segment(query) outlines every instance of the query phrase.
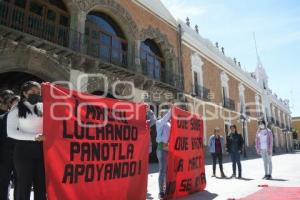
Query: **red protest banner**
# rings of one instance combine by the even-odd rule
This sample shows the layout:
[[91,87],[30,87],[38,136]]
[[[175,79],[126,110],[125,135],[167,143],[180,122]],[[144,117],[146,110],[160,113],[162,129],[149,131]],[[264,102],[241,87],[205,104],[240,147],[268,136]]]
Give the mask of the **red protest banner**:
[[197,192],[202,191],[206,188],[205,165],[205,161],[203,141],[203,120],[198,116],[182,110],[173,106],[172,110],[171,127],[171,131],[169,143],[169,149],[167,173],[167,198],[175,198],[185,196]]
[[68,200],[80,200],[84,199],[95,200],[101,199],[106,200],[145,200],[147,192],[148,158],[149,131],[146,122],[146,109],[145,105],[105,98],[101,98],[55,86],[50,84],[45,84],[42,89],[44,106],[44,132],[46,139],[44,143],[44,152],[47,192],[49,200],[63,199]]

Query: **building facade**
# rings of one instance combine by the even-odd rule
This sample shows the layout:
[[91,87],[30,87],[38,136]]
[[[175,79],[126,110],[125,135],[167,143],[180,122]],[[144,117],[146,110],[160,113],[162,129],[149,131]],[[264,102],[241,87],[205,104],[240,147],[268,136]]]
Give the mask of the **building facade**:
[[300,138],[300,117],[293,117],[292,119],[292,123],[293,133],[294,131],[297,135],[297,139],[299,142]]
[[154,109],[165,103],[176,103],[186,109],[199,114],[203,116],[205,127],[205,143],[215,127],[219,127],[226,136],[231,124],[236,124],[239,130],[245,137],[247,147],[253,148],[258,119],[263,118],[268,122],[274,133],[275,145],[278,150],[290,148],[292,138],[290,129],[291,125],[291,114],[288,101],[279,99],[268,87],[268,77],[262,65],[258,62],[257,70],[252,73],[244,72],[235,60],[225,56],[224,49],[201,37],[198,30],[190,27],[189,21],[183,22],[174,18],[160,0],[1,0],[0,8],[0,88],[10,88],[17,90],[21,83],[27,80],[48,81],[61,81],[70,82],[73,89],[100,95],[106,90],[118,98],[122,98],[138,102],[149,102]]

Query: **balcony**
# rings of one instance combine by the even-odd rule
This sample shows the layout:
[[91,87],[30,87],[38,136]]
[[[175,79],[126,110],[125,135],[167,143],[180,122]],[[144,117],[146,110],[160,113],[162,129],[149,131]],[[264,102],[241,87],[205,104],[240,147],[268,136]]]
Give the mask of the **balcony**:
[[193,92],[196,97],[204,101],[208,101],[206,102],[210,101],[210,90],[202,86],[198,85],[193,85]]
[[223,101],[223,107],[234,111],[235,109],[235,101],[231,99],[227,98],[224,98]]
[[[177,89],[181,91],[183,90],[182,76],[169,70],[166,70],[165,67],[160,66],[162,65],[153,65],[146,60],[145,62],[142,61],[142,74],[154,80],[171,85]],[[164,87],[164,85],[158,83],[157,85],[161,86],[159,87]]]
[[46,51],[52,54],[72,59],[76,65],[83,64],[80,62],[84,59],[87,64],[93,63],[97,64],[97,68],[102,70],[109,75],[112,73],[126,77],[132,77],[138,75],[144,75],[151,79],[155,80],[155,84],[158,86],[173,90],[183,90],[183,77],[177,73],[161,68],[159,74],[159,78],[149,75],[143,68],[143,73],[138,73],[135,71],[128,70],[128,42],[121,38],[111,35],[111,34],[99,29],[94,29],[86,30],[85,34],[79,32],[71,29],[69,27],[55,24],[45,18],[9,3],[0,1],[0,36],[18,42],[24,43]]
[[56,24],[49,20],[46,20],[39,15],[25,10],[25,9],[21,8],[9,3],[1,1],[0,4],[0,24],[22,32],[27,33],[54,43],[68,48],[69,43],[69,39],[70,31],[68,27]]

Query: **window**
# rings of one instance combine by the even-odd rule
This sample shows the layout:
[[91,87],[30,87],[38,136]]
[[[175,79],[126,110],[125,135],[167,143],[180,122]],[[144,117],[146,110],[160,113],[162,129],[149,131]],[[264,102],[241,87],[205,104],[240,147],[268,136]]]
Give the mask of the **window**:
[[126,65],[127,56],[126,51],[127,53],[127,43],[123,33],[117,24],[110,17],[105,14],[96,12],[91,12],[87,15],[86,24],[86,34],[88,38],[88,54],[99,57],[108,62],[115,63],[121,65]]
[[[226,107],[228,107],[230,103],[229,100],[229,87],[228,83],[229,79],[228,75],[223,71],[221,74],[221,84],[223,99],[223,105]],[[235,103],[231,102],[232,105]]]
[[164,81],[164,76],[163,78],[164,72],[164,62],[159,48],[154,41],[148,39],[141,43],[140,52],[140,56],[141,62],[143,69],[143,73],[147,75],[152,79]]
[[209,93],[208,89],[204,88],[203,81],[203,67],[204,63],[201,58],[197,53],[193,53],[191,56],[192,69],[193,85],[193,91],[196,96],[201,97],[205,96],[208,97],[208,93]]
[[35,2],[31,2],[30,5],[30,12],[34,13],[41,16],[43,15],[43,6]]
[[26,0],[15,0],[15,5],[21,8],[25,8],[26,4]]
[[61,15],[60,18],[60,25],[62,25],[68,27],[69,25],[69,18],[65,16]]
[[[68,13],[65,5],[62,0],[5,0],[10,3],[11,8],[7,11],[12,14],[8,14],[6,19],[4,19],[5,23],[13,28],[30,34],[58,44],[64,46],[69,46],[69,24],[70,22]],[[6,23],[9,19],[12,23]]]
[[199,95],[199,88],[198,77],[198,73],[194,71],[194,90],[196,91],[194,91],[196,95]]
[[56,18],[56,13],[53,11],[49,9],[47,12],[47,20],[54,22],[55,22]]
[[223,101],[225,106],[226,102],[226,100],[228,97],[226,90],[226,88],[224,87],[222,87]]
[[64,11],[67,11],[66,7],[62,0],[48,0],[49,3],[60,9]]

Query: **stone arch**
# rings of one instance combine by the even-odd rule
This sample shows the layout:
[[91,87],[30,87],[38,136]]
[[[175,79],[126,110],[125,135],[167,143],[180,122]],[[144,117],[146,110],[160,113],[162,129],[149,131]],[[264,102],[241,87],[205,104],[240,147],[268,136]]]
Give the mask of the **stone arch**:
[[175,53],[174,48],[169,42],[167,36],[161,32],[158,28],[155,28],[151,26],[150,26],[147,28],[140,31],[139,37],[140,41],[145,41],[146,39],[150,39],[156,42],[158,46],[159,46],[164,57],[167,62],[167,60],[171,60],[173,61],[176,57]]
[[170,44],[166,35],[161,32],[158,28],[155,28],[151,26],[140,31],[139,36],[139,40],[141,41],[145,41],[146,39],[150,39],[154,41],[158,46],[160,49],[162,54],[165,61],[165,69],[168,70],[167,76],[166,79],[167,83],[172,84],[176,83],[177,84],[181,82],[180,78],[175,75],[175,74],[178,70],[177,59],[174,49],[174,47]]
[[132,37],[132,39],[136,37],[138,32],[138,28],[130,13],[124,8],[116,1],[112,0],[73,0],[73,2],[79,9],[80,10],[86,13],[88,13],[91,11],[98,11],[103,12],[107,14],[115,20],[123,30],[128,38]]
[[58,62],[58,59],[52,57],[44,53],[29,49],[20,47],[15,47],[15,49],[11,48],[7,48],[7,49],[0,52],[0,73],[13,72],[22,72],[35,75],[39,78],[49,82],[56,81],[69,81],[70,75],[69,67],[63,64]]
[[124,33],[128,42],[128,47],[127,66],[130,67],[134,68],[135,64],[134,60],[135,58],[135,54],[137,53],[135,49],[135,39],[137,38],[139,30],[133,18],[130,13],[115,0],[72,0],[73,4],[75,4],[78,9],[86,14],[92,11],[98,11],[108,15],[109,16],[117,23]]

